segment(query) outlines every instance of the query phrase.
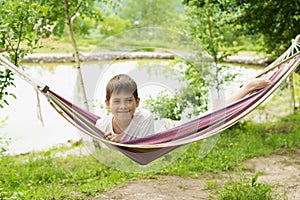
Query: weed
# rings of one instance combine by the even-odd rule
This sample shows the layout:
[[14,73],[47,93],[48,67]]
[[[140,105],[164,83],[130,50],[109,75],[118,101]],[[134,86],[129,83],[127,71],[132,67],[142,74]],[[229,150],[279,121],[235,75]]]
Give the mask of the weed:
[[261,200],[267,200],[282,199],[282,197],[279,198],[280,195],[276,194],[273,193],[272,190],[275,186],[267,184],[256,182],[258,181],[259,173],[258,173],[254,175],[249,184],[249,180],[244,177],[243,177],[239,180],[231,180],[226,182],[221,190],[217,191],[212,195],[211,194],[211,198],[215,199],[217,195],[217,198],[223,200],[246,200],[250,199]]

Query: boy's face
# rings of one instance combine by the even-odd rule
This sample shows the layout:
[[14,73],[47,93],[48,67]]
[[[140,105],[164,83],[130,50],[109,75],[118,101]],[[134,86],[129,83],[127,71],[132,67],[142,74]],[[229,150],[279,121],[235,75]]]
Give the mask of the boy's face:
[[117,94],[115,93],[112,94],[110,100],[105,100],[106,105],[109,110],[110,108],[110,110],[114,117],[117,121],[125,123],[129,123],[131,120],[137,107],[139,106],[139,102],[140,100],[139,98],[135,99],[132,93],[121,92]]

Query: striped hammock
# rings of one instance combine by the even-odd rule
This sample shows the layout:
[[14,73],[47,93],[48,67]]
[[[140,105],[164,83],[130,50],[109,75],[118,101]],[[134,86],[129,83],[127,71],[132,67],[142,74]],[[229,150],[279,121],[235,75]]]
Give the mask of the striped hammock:
[[84,133],[94,139],[114,148],[141,165],[145,165],[175,149],[183,145],[210,137],[220,132],[233,125],[252,111],[269,97],[296,69],[300,63],[299,40],[300,34],[292,43],[288,50],[260,73],[257,77],[264,75],[268,76],[273,83],[267,87],[257,91],[225,107],[209,113],[183,124],[168,130],[146,137],[122,143],[111,142],[104,137],[104,133],[95,126],[96,122],[99,117],[73,104],[69,101],[60,96],[53,91],[46,85],[40,83],[21,70],[2,55],[0,55],[0,63],[13,72],[38,89],[45,96],[56,111],[68,121]]

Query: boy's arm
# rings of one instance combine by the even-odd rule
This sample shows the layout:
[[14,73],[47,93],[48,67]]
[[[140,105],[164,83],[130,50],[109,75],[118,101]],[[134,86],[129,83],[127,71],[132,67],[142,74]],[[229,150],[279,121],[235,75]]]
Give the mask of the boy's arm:
[[226,105],[230,104],[244,97],[250,93],[256,90],[257,90],[261,89],[271,84],[271,82],[269,79],[265,78],[255,78],[248,81],[232,95],[231,96],[230,98],[226,99]]

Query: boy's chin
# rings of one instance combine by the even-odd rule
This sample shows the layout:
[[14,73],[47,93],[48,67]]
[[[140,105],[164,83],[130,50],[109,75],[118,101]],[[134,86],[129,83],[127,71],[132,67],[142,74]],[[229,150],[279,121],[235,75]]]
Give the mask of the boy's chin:
[[128,122],[129,124],[131,120],[131,116],[127,114],[128,115],[125,115],[121,116],[123,115],[118,115],[117,121],[124,123]]

